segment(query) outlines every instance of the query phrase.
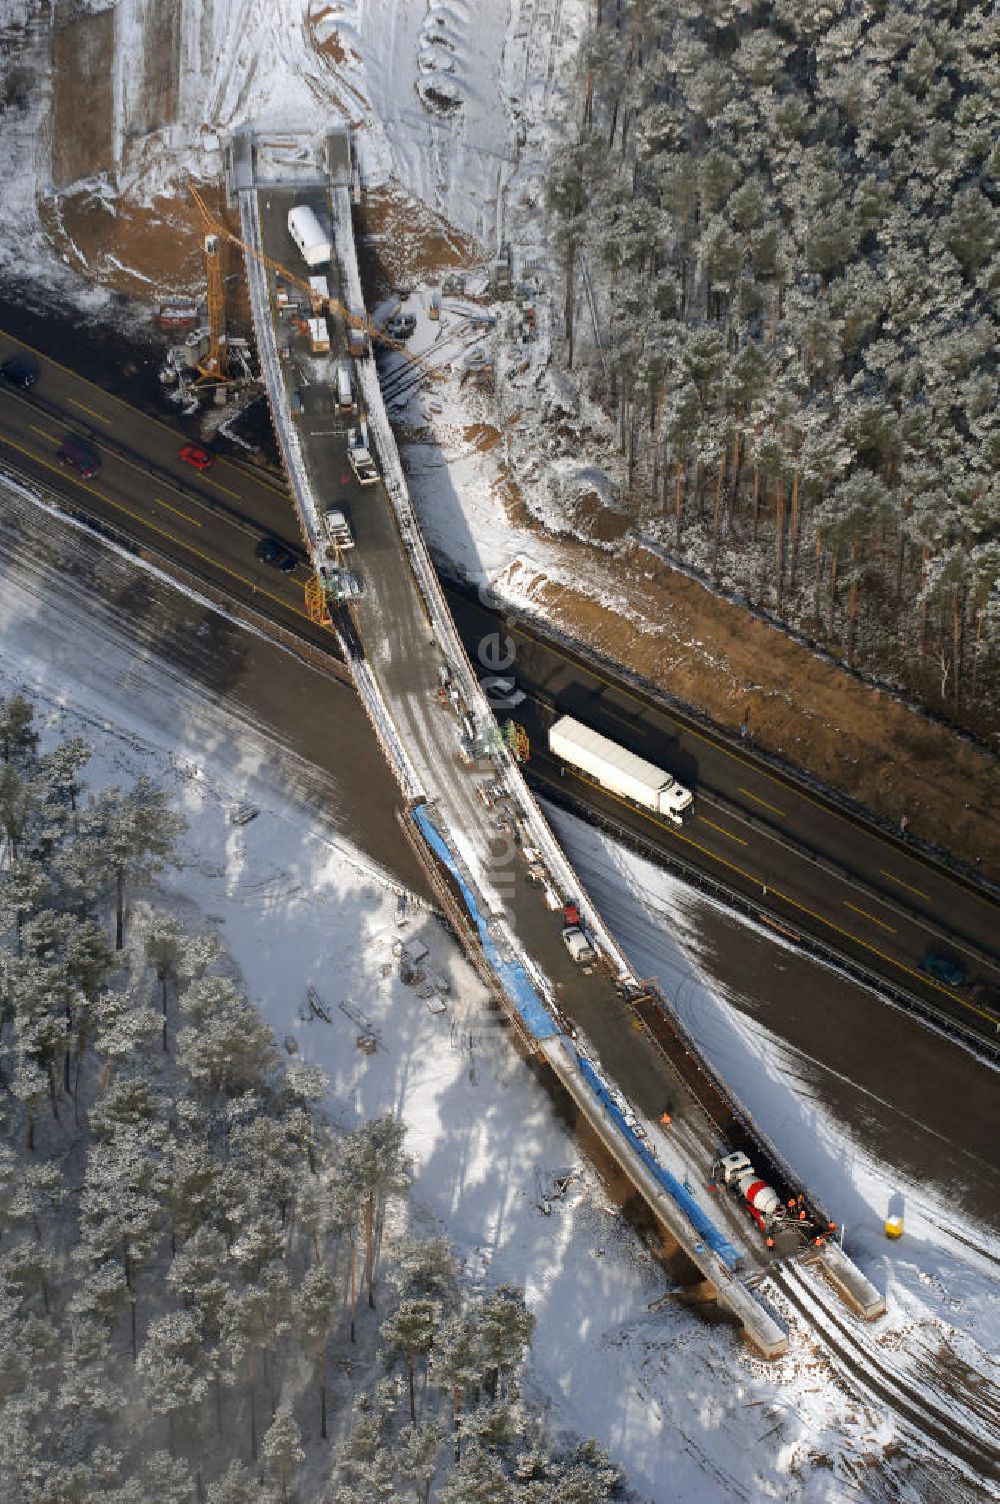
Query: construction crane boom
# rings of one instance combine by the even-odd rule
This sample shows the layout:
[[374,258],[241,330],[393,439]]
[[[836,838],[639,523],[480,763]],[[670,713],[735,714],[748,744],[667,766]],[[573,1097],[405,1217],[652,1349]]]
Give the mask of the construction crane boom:
[[[198,189],[190,182],[189,190],[201,214],[206,230],[216,237],[225,239],[238,247],[246,256],[250,256],[312,298],[313,290],[309,282],[263,251],[247,244],[212,213]],[[348,327],[359,322],[370,338],[403,354],[408,361],[424,367],[428,375],[434,379],[439,379],[441,373],[425,358],[406,349],[405,345],[393,339],[377,328],[364,316],[351,311],[338,300],[330,297],[329,306],[341,316]]]
[[228,354],[224,326],[224,300],[220,256],[220,242],[217,234],[210,233],[205,235],[204,246],[206,267],[207,301],[209,329],[209,353],[202,367],[202,374],[209,377],[225,378],[228,372]]

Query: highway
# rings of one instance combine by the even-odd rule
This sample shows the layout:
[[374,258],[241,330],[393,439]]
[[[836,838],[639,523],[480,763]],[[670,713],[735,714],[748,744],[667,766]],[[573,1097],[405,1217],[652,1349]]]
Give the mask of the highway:
[[[1000,995],[999,904],[988,894],[766,765],[747,748],[730,744],[613,673],[516,619],[484,606],[470,593],[451,587],[448,599],[462,634],[496,699],[523,698],[510,712],[528,731],[532,748],[529,773],[541,788],[566,795],[675,864],[701,872],[792,933],[806,935],[854,960],[893,986],[903,987],[930,1008],[985,1036],[996,1035]],[[547,750],[547,729],[559,714],[570,714],[670,772],[696,793],[695,811],[681,830],[554,761]],[[932,950],[961,959],[973,986],[949,988],[921,972],[921,961]],[[475,656],[474,644],[498,638],[512,666],[501,676]]]
[[[513,714],[526,725],[532,744],[531,775],[541,788],[570,796],[644,849],[705,876],[790,932],[831,948],[960,1026],[991,1038],[998,1030],[990,988],[1000,989],[1000,963],[995,942],[1000,905],[953,875],[797,785],[613,674],[514,619],[508,620],[454,589],[448,599],[472,660],[490,677],[479,646],[509,635],[517,689],[526,697]],[[0,392],[0,456],[66,496],[73,506],[262,613],[328,655],[337,651],[331,635],[309,620],[301,587],[308,576],[292,501],[285,487],[240,462],[220,457],[209,472],[197,472],[177,457],[185,435],[106,392],[52,359],[32,351],[42,376],[29,394],[6,386]],[[681,831],[553,764],[545,749],[545,730],[557,713],[570,713],[672,772],[696,792],[695,815]],[[359,550],[388,568],[396,537],[367,537],[375,513],[341,453],[326,481],[330,499],[343,500],[362,536]],[[103,457],[100,476],[85,481],[59,463],[55,450],[68,430],[92,437]],[[976,987],[959,991],[923,975],[919,963],[930,949],[960,957]],[[284,541],[301,562],[294,575],[284,575],[254,559],[254,544],[266,533]],[[316,387],[306,392],[305,427],[319,431],[331,421]],[[11,336],[0,336],[0,358],[30,348]]]
[[[287,488],[248,466],[222,457],[207,471],[197,471],[178,457],[186,435],[120,400],[10,335],[0,335],[0,358],[28,351],[41,372],[37,386],[28,392],[0,383],[0,455],[11,467],[33,477],[66,497],[72,507],[101,521],[257,609],[324,649],[332,647],[329,635],[310,621],[303,603],[303,585],[309,574]],[[56,453],[64,436],[70,432],[89,438],[102,457],[99,475],[86,480],[60,462]],[[294,575],[286,575],[254,558],[256,543],[267,534],[287,540],[299,562]]]

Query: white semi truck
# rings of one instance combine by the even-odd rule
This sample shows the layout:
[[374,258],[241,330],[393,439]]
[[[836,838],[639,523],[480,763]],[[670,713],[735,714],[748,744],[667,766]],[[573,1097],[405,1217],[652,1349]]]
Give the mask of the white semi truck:
[[680,825],[693,806],[693,795],[668,773],[569,716],[562,716],[550,727],[548,735],[550,752],[561,762],[589,776],[604,788]]

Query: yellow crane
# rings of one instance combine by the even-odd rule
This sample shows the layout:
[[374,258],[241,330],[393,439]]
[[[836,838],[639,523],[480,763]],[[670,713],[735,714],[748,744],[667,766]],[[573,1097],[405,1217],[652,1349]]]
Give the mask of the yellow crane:
[[[219,251],[221,240],[228,240],[246,255],[254,258],[287,283],[298,288],[312,300],[313,290],[310,282],[261,250],[247,244],[212,213],[199,190],[190,182],[188,188],[204,223],[210,341],[209,355],[198,368],[204,382],[224,382],[227,368],[227,356],[224,326],[224,308]],[[337,300],[329,298],[329,308],[339,313],[347,327],[364,327],[369,337],[403,353],[409,361],[423,367],[430,378],[437,379],[441,373],[421,356],[408,351],[402,343],[391,338],[371,324],[365,316],[354,313]],[[332,621],[329,605],[329,581],[314,573],[306,583],[304,589],[306,611],[312,622],[331,629]],[[338,579],[342,570],[339,546],[334,545],[336,566],[334,574]]]
[[[247,244],[212,213],[199,190],[189,182],[189,190],[201,214],[206,230],[206,262],[209,274],[209,321],[213,339],[212,351],[219,348],[215,341],[217,332],[212,322],[212,272],[208,254],[208,241],[214,238],[216,242],[224,239],[235,245],[247,256],[252,257],[284,280],[306,294],[311,299],[314,293],[310,282],[261,250]],[[441,373],[425,358],[407,350],[404,344],[391,338],[375,326],[364,316],[351,311],[335,298],[328,298],[329,308],[341,316],[346,327],[362,327],[370,338],[403,354],[408,361],[424,367],[426,374],[433,379],[438,379]],[[215,272],[217,277],[219,336],[225,341],[221,331],[222,313],[221,275],[216,259]]]
[[224,381],[228,373],[228,352],[224,320],[224,299],[220,255],[221,247],[218,235],[214,232],[204,235],[204,250],[206,267],[207,301],[209,332],[209,352],[197,368],[203,381]]

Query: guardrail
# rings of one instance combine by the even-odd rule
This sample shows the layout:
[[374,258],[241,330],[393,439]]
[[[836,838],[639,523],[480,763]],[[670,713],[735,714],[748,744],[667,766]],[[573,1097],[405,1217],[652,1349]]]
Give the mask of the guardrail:
[[[515,760],[502,741],[492,705],[481,686],[453,620],[415,514],[395,440],[385,408],[372,357],[356,363],[367,412],[369,432],[381,462],[383,478],[400,534],[439,646],[476,721],[477,728],[495,730],[493,760],[508,789],[521,809],[534,845],[543,853],[546,865],[566,898],[575,898],[596,943],[612,963],[621,982],[635,985],[639,982],[623,952],[586,893],[582,883],[542,815]],[[348,189],[331,190],[334,241],[350,306],[364,307]],[[510,931],[511,944],[518,944]]]
[[619,841],[659,864],[678,873],[686,882],[721,902],[724,906],[772,929],[787,942],[874,993],[884,1002],[920,1017],[925,1024],[948,1036],[975,1056],[1000,1064],[1000,1019],[996,1025],[996,1038],[977,1031],[951,1015],[942,1012],[910,990],[893,983],[833,947],[759,906],[745,893],[706,873],[678,852],[657,845],[602,810],[594,808],[562,786],[534,775],[539,783],[545,782],[545,793],[550,802],[602,828]]
[[[238,193],[243,241],[252,254],[243,256],[260,359],[274,428],[296,504],[303,539],[311,559],[318,550],[320,535],[319,515],[287,397],[273,323],[268,278],[260,229],[257,196],[253,189],[241,188]],[[369,664],[342,645],[350,671],[377,738],[408,799],[418,798],[425,792],[414,767],[386,709]]]

